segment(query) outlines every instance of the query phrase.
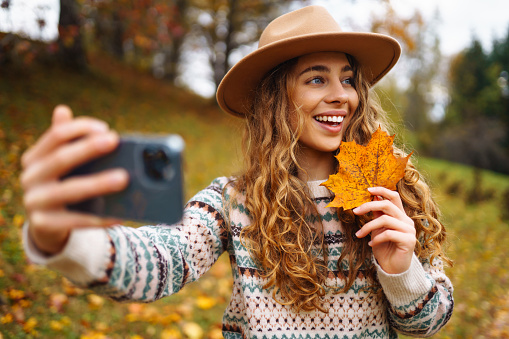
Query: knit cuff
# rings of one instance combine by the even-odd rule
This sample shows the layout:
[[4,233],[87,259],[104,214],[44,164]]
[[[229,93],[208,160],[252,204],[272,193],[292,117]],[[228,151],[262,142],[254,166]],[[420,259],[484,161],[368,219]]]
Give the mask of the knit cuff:
[[48,255],[40,251],[35,245],[28,232],[28,223],[25,223],[23,230],[23,244],[25,252],[29,260],[36,264],[43,265],[49,268],[57,271],[78,285],[85,286],[89,283],[105,277],[107,266],[110,262],[110,249],[111,245],[106,230],[102,228],[77,229],[72,231],[66,244],[62,251],[54,255]]
[[408,305],[423,297],[429,293],[433,286],[433,282],[428,277],[421,263],[414,253],[409,269],[405,272],[398,274],[389,274],[384,271],[373,257],[377,272],[379,281],[390,304],[394,307],[403,307]]

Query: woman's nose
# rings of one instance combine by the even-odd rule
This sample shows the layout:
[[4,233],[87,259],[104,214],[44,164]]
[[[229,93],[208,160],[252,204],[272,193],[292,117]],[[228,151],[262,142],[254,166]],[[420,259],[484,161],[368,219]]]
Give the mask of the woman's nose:
[[338,80],[331,83],[330,82],[329,90],[325,98],[326,102],[331,103],[338,103],[342,104],[348,101],[348,94],[340,80]]

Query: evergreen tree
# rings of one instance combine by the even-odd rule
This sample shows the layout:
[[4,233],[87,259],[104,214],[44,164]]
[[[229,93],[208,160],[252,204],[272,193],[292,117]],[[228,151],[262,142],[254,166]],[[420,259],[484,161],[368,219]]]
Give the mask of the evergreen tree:
[[480,42],[475,38],[469,47],[452,60],[449,76],[450,86],[449,90],[450,98],[450,103],[447,108],[445,118],[440,125],[440,129],[433,144],[432,155],[478,167],[485,168],[504,173],[509,173],[509,111],[507,83],[507,69],[509,69],[509,29],[507,36],[499,41],[494,41],[492,50],[489,54],[484,51]]

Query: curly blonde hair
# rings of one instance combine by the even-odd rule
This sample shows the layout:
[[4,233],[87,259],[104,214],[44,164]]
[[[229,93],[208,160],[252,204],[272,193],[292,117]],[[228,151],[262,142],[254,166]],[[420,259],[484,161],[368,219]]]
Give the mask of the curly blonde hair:
[[[279,292],[278,302],[285,305],[292,305],[298,310],[310,311],[316,309],[326,312],[321,302],[326,293],[327,263],[328,258],[321,223],[316,224],[311,217],[319,215],[305,183],[296,176],[302,169],[298,161],[300,146],[298,141],[303,127],[303,117],[291,98],[295,82],[291,72],[298,58],[283,63],[271,71],[260,83],[246,119],[243,143],[245,158],[245,169],[232,184],[245,195],[245,204],[251,218],[252,223],[241,230],[241,239],[253,258],[262,267],[262,276],[267,280],[263,288],[272,289],[274,299]],[[420,258],[440,257],[450,263],[442,249],[446,234],[444,226],[438,221],[439,211],[431,196],[429,187],[409,160],[404,177],[397,186],[407,214],[414,221],[419,241],[415,251]],[[358,109],[351,116],[342,141],[355,141],[359,144],[366,144],[378,126],[387,131],[388,125],[383,111],[368,83],[363,79],[362,71],[352,57],[346,56],[354,70],[354,85],[359,97]],[[359,239],[353,235],[369,219],[365,216],[355,216],[352,212],[339,209],[338,213],[347,239],[338,262],[338,268],[344,261],[348,266],[345,286],[336,292],[347,292],[362,268],[367,270],[367,277],[373,290],[378,290],[375,270],[370,260],[372,252],[367,243],[369,239]],[[297,118],[297,126],[290,125],[291,118]],[[396,153],[403,155],[403,151],[396,149]]]

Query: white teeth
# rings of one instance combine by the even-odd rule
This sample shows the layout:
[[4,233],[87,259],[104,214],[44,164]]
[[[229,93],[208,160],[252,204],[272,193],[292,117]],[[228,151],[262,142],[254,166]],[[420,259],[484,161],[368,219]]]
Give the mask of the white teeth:
[[315,120],[322,122],[334,122],[339,123],[343,121],[344,117],[342,116],[317,116],[316,115]]

